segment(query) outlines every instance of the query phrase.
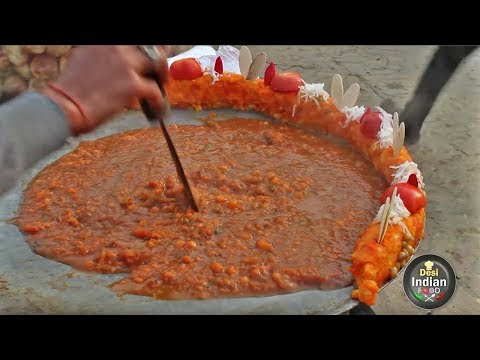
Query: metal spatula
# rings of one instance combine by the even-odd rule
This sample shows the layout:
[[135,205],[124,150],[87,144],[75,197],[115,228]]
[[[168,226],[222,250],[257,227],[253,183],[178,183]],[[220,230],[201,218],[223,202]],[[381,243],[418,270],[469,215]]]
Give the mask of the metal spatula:
[[[154,80],[155,80],[161,91],[164,101],[164,105],[161,112],[155,111],[145,99],[141,99],[140,102],[141,108],[148,121],[154,123],[158,122],[161,128],[169,149],[172,158],[175,164],[176,170],[179,177],[184,186],[185,191],[191,208],[198,213],[199,209],[194,197],[189,183],[185,173],[179,157],[166,126],[164,120],[168,115],[170,111],[170,107],[166,93],[162,83],[158,79],[157,74],[149,74],[146,76]],[[151,49],[145,49],[146,52]],[[154,61],[156,60],[151,56]]]

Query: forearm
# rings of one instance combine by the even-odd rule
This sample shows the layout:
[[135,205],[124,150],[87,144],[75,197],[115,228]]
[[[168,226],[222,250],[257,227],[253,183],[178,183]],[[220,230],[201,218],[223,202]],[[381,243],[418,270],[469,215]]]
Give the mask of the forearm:
[[0,107],[0,194],[9,189],[26,169],[46,155],[60,147],[71,133],[68,110],[65,106],[61,107],[49,97],[36,93],[26,93]]

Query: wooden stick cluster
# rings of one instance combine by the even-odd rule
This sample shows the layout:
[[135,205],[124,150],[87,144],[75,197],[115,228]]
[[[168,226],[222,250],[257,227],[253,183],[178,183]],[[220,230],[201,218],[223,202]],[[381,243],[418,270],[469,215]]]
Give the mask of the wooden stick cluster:
[[402,148],[404,144],[405,134],[405,125],[403,121],[399,126],[399,119],[398,114],[396,111],[393,116],[393,154],[395,158],[399,155]]

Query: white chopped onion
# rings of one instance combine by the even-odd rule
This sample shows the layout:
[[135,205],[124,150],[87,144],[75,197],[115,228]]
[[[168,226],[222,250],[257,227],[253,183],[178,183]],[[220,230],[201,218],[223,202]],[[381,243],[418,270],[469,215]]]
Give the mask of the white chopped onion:
[[393,146],[393,119],[392,115],[388,113],[380,107],[376,106],[375,108],[381,113],[380,115],[381,123],[380,130],[377,136],[379,140],[380,146],[382,148],[387,148]]
[[329,95],[324,89],[324,83],[314,83],[310,84],[306,83],[302,78],[301,80],[304,85],[300,86],[298,94],[300,99],[302,99],[306,102],[310,100],[314,101],[318,106],[319,104],[317,98],[322,97],[324,101],[328,101]]
[[344,107],[341,111],[346,115],[346,119],[344,124],[341,126],[345,127],[351,122],[353,121],[358,123],[360,122],[360,118],[362,117],[366,110],[364,106],[356,106],[352,107]]
[[[396,195],[394,199],[392,200],[392,204],[390,214],[388,220],[388,224],[392,225],[397,224],[403,219],[407,217],[411,214],[405,206],[402,200],[399,195]],[[377,214],[374,219],[374,223],[380,222],[385,204],[383,204],[380,208]]]
[[397,166],[391,166],[389,167],[396,170],[395,174],[393,174],[393,179],[391,184],[402,183],[406,183],[408,180],[411,174],[415,174],[417,178],[418,182],[420,188],[423,188],[425,185],[423,181],[423,177],[416,163],[409,161],[407,161]]

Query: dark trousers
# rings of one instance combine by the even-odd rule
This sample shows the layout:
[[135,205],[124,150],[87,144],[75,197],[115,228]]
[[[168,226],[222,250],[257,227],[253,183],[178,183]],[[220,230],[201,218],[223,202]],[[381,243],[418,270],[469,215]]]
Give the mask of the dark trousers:
[[446,84],[462,61],[473,51],[479,46],[439,46],[429,63],[417,86],[413,96],[400,115],[400,119],[406,123],[406,140],[410,142],[415,142],[419,137],[419,133],[425,119],[429,113],[434,103],[445,84]]

